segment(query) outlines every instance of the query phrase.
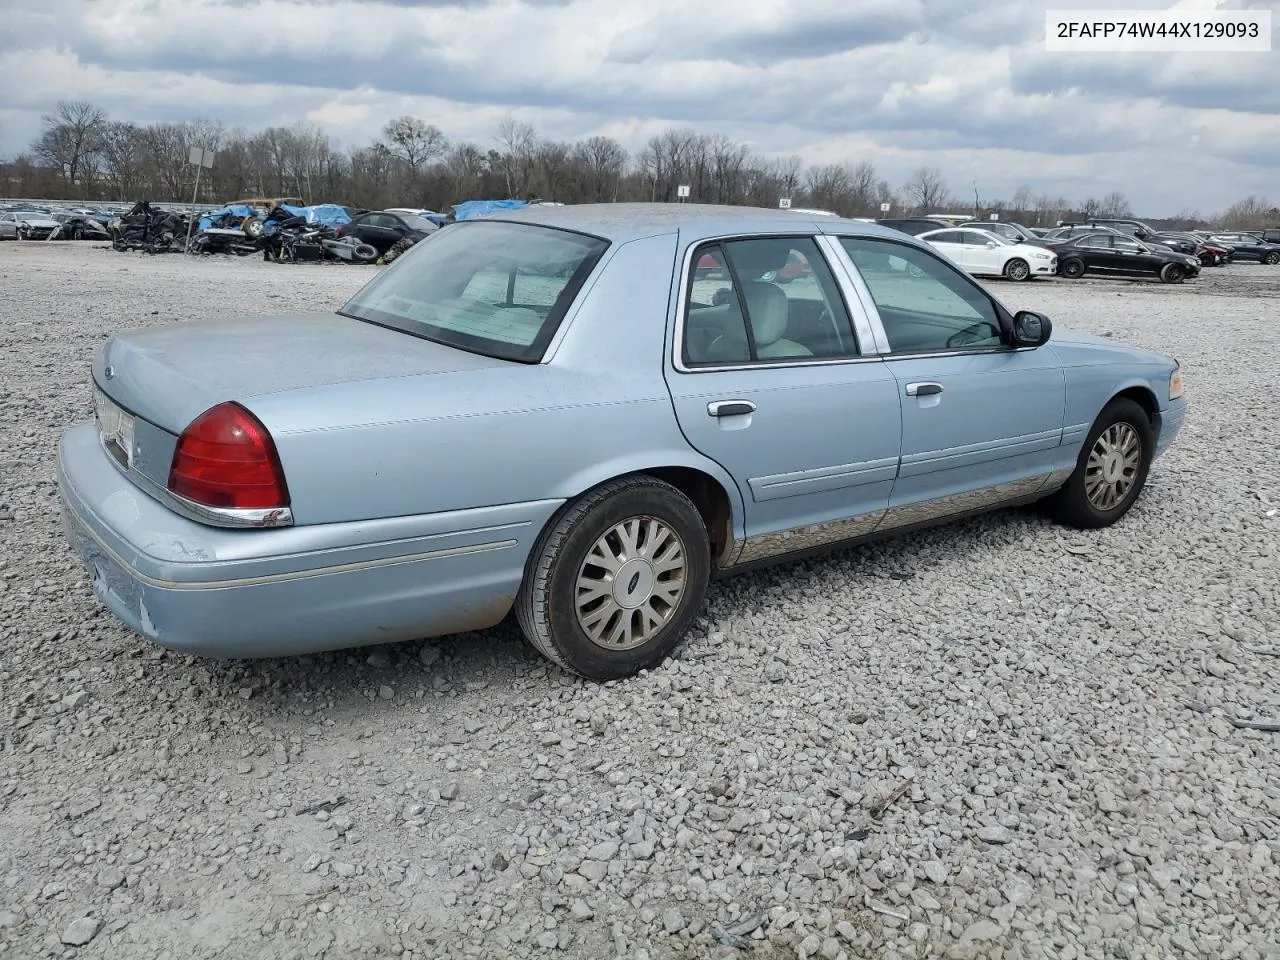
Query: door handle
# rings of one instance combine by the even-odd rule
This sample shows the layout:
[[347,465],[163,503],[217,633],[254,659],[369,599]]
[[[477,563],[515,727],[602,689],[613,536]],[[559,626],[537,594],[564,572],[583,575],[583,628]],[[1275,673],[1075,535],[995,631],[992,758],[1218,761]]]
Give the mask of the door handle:
[[935,382],[919,382],[907,384],[906,389],[907,396],[919,397],[936,395],[942,393],[944,387],[940,384]]
[[709,403],[707,409],[709,415],[718,418],[730,416],[744,415],[752,413],[756,410],[755,404],[745,400],[723,400]]

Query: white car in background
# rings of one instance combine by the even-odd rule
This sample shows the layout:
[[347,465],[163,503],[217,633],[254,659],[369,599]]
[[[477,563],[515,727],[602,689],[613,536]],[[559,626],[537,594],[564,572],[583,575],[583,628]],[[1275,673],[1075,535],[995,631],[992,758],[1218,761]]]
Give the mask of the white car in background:
[[917,238],[928,242],[972,276],[997,276],[1016,281],[1026,281],[1038,276],[1055,276],[1057,271],[1057,255],[1043,247],[1013,242],[987,230],[972,228],[947,228],[920,234]]

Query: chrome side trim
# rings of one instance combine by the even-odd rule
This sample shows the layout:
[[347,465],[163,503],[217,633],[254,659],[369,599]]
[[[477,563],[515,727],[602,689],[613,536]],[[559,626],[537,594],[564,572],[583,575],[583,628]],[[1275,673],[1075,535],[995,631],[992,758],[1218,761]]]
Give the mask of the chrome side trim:
[[899,462],[897,456],[871,461],[837,465],[762,477],[750,478],[748,482],[756,502],[824,490],[892,480],[896,476]]
[[871,534],[877,529],[884,515],[884,510],[849,518],[747,537],[734,565],[741,565],[818,547]]
[[[803,230],[779,230],[766,233],[746,233],[738,232],[712,236],[704,236],[690,242],[681,255],[679,272],[676,279],[679,284],[675,301],[675,319],[670,354],[672,366],[679,373],[690,374],[816,366],[827,366],[856,363],[878,362],[883,358],[874,354],[855,357],[776,361],[758,361],[753,363],[714,365],[689,367],[682,361],[682,345],[692,272],[694,252],[704,245],[742,239],[804,238],[814,240],[827,261],[851,318],[857,304],[847,302],[839,271],[821,242],[822,235],[813,229]],[[861,330],[854,319],[855,333],[861,337]]]
[[511,539],[468,546],[442,549],[401,556],[320,567],[286,573],[208,581],[177,581],[155,578],[142,573],[102,539],[88,524],[70,512],[78,527],[101,547],[104,552],[138,581],[149,586],[170,590],[210,590],[274,584],[347,573],[353,573],[403,564],[489,552],[514,547],[519,541]]
[[746,537],[730,568],[845,541],[853,541],[875,534],[951,516],[992,508],[1050,492],[1066,480],[1073,471],[1065,470],[1035,476],[952,495],[833,521]]
[[969,512],[995,506],[1006,501],[1010,501],[1033,495],[1043,488],[1047,475],[1041,475],[968,491],[957,494],[889,508],[879,529],[886,530],[940,519],[949,515]]
[[993,461],[1059,446],[1061,437],[1058,428],[1031,434],[980,442],[956,447],[905,455],[901,457],[901,469],[899,475],[903,477],[917,476],[939,469],[947,469],[983,461]]

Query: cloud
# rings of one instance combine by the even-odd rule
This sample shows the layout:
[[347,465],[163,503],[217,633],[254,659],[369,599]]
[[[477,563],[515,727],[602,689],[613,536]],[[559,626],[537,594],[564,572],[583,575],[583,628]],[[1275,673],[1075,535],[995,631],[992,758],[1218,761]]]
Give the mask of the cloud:
[[[393,116],[410,112],[437,124],[451,137],[491,145],[498,122],[512,114],[557,139],[609,134],[634,150],[667,125],[691,126],[740,138],[761,154],[798,155],[811,162],[873,160],[891,182],[900,183],[922,164],[940,168],[965,196],[975,180],[988,196],[1020,186],[1075,197],[1121,190],[1146,214],[1224,206],[1240,194],[1274,192],[1270,163],[1280,131],[1280,101],[1271,54],[1048,54],[1043,47],[1046,9],[1096,9],[1095,0],[485,0],[0,0],[6,8],[0,38],[0,156],[20,152],[40,130],[40,116],[61,99],[90,99],[116,118],[146,122],[204,117],[246,127],[311,121],[349,146],[365,143]],[[1255,0],[1180,0],[1183,9],[1275,8]],[[1126,9],[1169,9],[1173,0],[1125,0]]]

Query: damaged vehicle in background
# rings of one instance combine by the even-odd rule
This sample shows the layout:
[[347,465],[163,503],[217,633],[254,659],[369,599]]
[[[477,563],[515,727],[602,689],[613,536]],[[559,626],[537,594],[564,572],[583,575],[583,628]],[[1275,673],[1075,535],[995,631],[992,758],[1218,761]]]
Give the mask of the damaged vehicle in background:
[[59,230],[61,225],[48,214],[7,211],[0,214],[0,240],[45,240]]
[[337,228],[338,239],[353,237],[373,247],[381,257],[390,262],[410,247],[438,231],[440,227],[423,217],[413,214],[384,211],[374,211],[364,213],[352,218],[350,222]]
[[85,240],[110,241],[113,235],[102,220],[97,216],[73,212],[55,212],[52,216],[60,225],[59,239],[76,241]]

